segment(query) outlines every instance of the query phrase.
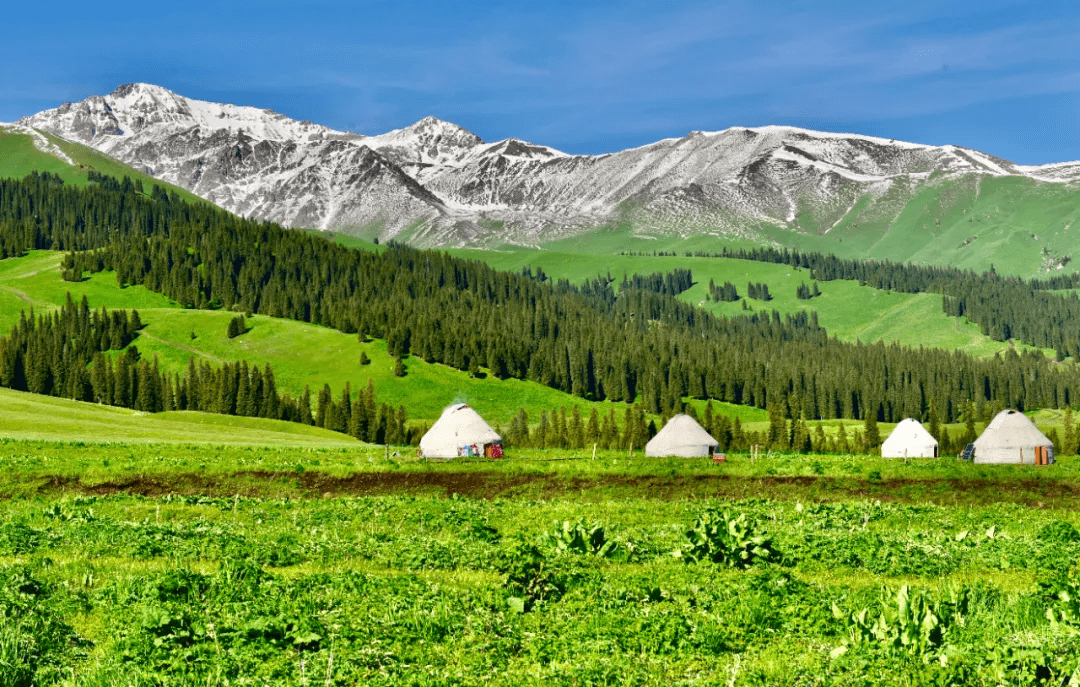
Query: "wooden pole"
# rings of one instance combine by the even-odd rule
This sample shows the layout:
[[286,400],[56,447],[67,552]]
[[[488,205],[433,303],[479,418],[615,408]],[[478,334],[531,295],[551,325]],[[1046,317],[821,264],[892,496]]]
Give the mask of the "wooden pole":
[[596,460],[596,453],[597,445],[598,444],[594,443],[592,454],[592,460]]

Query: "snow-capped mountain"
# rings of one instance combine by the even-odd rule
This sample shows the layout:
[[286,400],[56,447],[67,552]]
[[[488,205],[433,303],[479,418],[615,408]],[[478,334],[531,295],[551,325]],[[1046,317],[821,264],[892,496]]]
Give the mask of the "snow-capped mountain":
[[779,126],[698,132],[607,155],[573,155],[513,138],[489,144],[459,126],[430,117],[407,127],[376,136],[363,136],[291,119],[273,111],[189,99],[153,85],[128,84],[105,96],[96,96],[24,118],[17,124],[45,131],[91,146],[150,174],[187,189],[235,213],[292,226],[360,232],[375,228],[387,238],[407,230],[411,242],[430,245],[533,244],[582,232],[618,220],[645,235],[711,233],[760,239],[762,223],[803,232],[826,233],[843,221],[894,216],[919,189],[962,176],[1021,176],[1050,184],[1080,182],[1080,162],[1024,167],[980,152],[953,146],[929,146],[853,134],[833,134]]

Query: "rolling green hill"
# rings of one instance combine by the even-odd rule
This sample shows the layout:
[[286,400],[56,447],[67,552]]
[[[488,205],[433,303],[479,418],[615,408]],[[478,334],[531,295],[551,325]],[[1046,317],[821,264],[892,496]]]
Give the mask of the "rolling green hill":
[[[1031,277],[1058,272],[1059,264],[1066,273],[1079,269],[1080,263],[1074,262],[1080,227],[1080,183],[1048,183],[1017,176],[999,177],[972,175],[932,177],[929,183],[903,198],[861,199],[837,223],[824,223],[810,207],[797,217],[798,229],[763,223],[755,225],[750,232],[777,246],[856,259],[870,259],[948,266],[985,272],[992,264],[999,273]],[[685,236],[676,234],[640,235],[629,222],[598,227],[585,235],[543,243],[540,247],[553,252],[608,256],[623,251],[674,251],[680,255],[687,251],[719,252],[723,247],[743,247],[763,244],[761,240],[745,240],[721,231]]]
[[[78,283],[63,282],[59,273],[60,253],[33,250],[25,257],[0,261],[0,331],[7,331],[31,305],[39,313],[61,305],[69,292],[75,300],[85,295],[92,307],[138,309],[146,327],[134,343],[145,357],[157,356],[166,370],[182,372],[192,357],[218,366],[225,361],[247,360],[261,366],[267,362],[273,367],[278,387],[296,397],[309,385],[313,395],[327,382],[337,396],[347,382],[357,393],[372,379],[380,401],[405,406],[411,419],[432,422],[452,402],[468,402],[493,424],[507,425],[518,408],[525,408],[535,423],[541,411],[578,406],[586,416],[594,408],[606,415],[613,407],[621,414],[623,407],[612,403],[586,401],[534,382],[471,377],[468,373],[412,357],[407,360],[407,376],[400,378],[393,375],[393,362],[382,339],[360,344],[356,336],[320,326],[259,315],[248,319],[249,332],[231,340],[226,335],[229,320],[237,314],[223,311],[182,309],[165,297],[140,286],[117,287],[114,273],[104,271]],[[719,412],[748,421],[763,421],[766,417],[764,410],[716,403]],[[362,350],[372,362],[367,366],[359,363]]]
[[0,437],[35,440],[152,442],[234,444],[310,447],[363,445],[347,435],[301,424],[257,418],[238,417],[186,411],[149,414],[122,408],[74,401],[0,388]]
[[[463,372],[412,357],[407,360],[408,375],[395,378],[383,339],[360,344],[355,336],[320,326],[258,315],[248,319],[249,332],[231,340],[225,334],[233,312],[183,309],[165,297],[139,286],[117,287],[114,272],[100,272],[77,284],[60,280],[60,253],[34,250],[25,257],[0,261],[0,332],[9,329],[30,305],[40,312],[60,305],[69,291],[76,300],[85,295],[93,307],[137,308],[146,326],[135,344],[144,356],[157,356],[164,368],[181,373],[191,357],[216,365],[241,359],[273,366],[279,388],[295,396],[307,385],[315,392],[327,382],[337,394],[347,381],[358,392],[371,378],[381,401],[405,406],[411,419],[431,422],[451,402],[469,402],[494,424],[506,426],[518,408],[525,407],[535,423],[541,411],[578,405],[586,415],[594,408],[604,415],[614,406],[620,414],[622,406],[585,401],[537,383],[518,380],[476,379]],[[554,276],[579,281],[598,273],[608,261],[613,275],[670,270],[677,266],[691,266],[698,283],[681,298],[701,304],[709,278],[735,281],[742,293],[748,280],[768,283],[775,299],[767,303],[751,300],[752,307],[792,312],[806,307],[818,310],[823,325],[844,339],[869,341],[881,339],[915,345],[960,348],[976,355],[989,355],[1008,346],[982,336],[975,325],[943,315],[938,296],[885,293],[847,281],[821,283],[823,296],[806,302],[794,298],[795,287],[804,281],[805,272],[778,265],[730,259],[635,256],[592,257],[542,252],[508,253],[459,251],[464,257],[485,258],[501,269],[517,270],[525,264],[539,265]],[[715,403],[719,412],[747,423],[764,423],[767,414],[760,409]],[[705,304],[706,309],[721,314],[741,313],[741,302]],[[368,365],[359,364],[361,350],[373,361]]]
[[[748,306],[755,310],[776,310],[784,314],[805,310],[817,311],[821,325],[830,333],[845,341],[897,342],[903,345],[960,350],[976,356],[990,356],[1008,349],[1012,344],[995,341],[982,334],[978,326],[964,319],[950,317],[943,313],[940,295],[894,293],[861,286],[855,281],[840,280],[819,283],[822,296],[807,301],[796,298],[796,289],[801,283],[812,284],[808,270],[773,264],[725,258],[696,258],[661,256],[603,255],[548,251],[515,251],[511,252],[456,250],[451,252],[462,257],[483,261],[500,270],[519,271],[525,266],[540,267],[554,279],[566,278],[575,283],[609,273],[618,283],[624,275],[669,272],[677,268],[692,269],[695,285],[678,298],[720,316],[734,316],[743,313],[741,301],[716,303],[707,300],[709,279],[719,285],[729,281],[735,284],[741,297],[745,297],[747,282],[766,283],[774,299],[767,302],[747,299]],[[1017,341],[1018,348],[1031,348]]]
[[141,181],[147,194],[155,184],[168,191],[176,193],[186,201],[204,203],[208,202],[186,190],[154,178],[89,147],[62,139],[52,134],[41,133],[76,163],[71,165],[57,157],[36,148],[31,137],[21,133],[15,133],[0,126],[0,178],[22,178],[34,171],[51,173],[59,176],[67,183],[77,186],[89,185],[88,172],[94,171],[120,179],[126,176],[135,181]]

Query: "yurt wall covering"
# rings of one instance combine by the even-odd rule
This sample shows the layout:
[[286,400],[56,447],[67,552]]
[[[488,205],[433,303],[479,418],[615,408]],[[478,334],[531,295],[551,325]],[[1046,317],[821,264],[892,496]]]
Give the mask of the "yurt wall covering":
[[646,456],[655,457],[666,456],[697,457],[709,455],[712,449],[718,445],[717,441],[710,435],[692,418],[683,414],[678,414],[671,418],[661,431],[646,444],[645,450]]
[[446,408],[439,419],[423,437],[420,442],[420,451],[423,456],[429,458],[449,458],[469,455],[475,450],[478,455],[492,455],[492,449],[497,446],[501,448],[501,438],[483,419],[477,412],[465,404],[456,404]]
[[1024,414],[1014,410],[1005,410],[998,413],[974,443],[975,450],[974,463],[1054,463],[1053,444]]
[[883,457],[888,458],[923,457],[936,457],[938,453],[938,442],[923,426],[919,421],[911,418],[906,418],[897,425],[882,445],[881,449]]

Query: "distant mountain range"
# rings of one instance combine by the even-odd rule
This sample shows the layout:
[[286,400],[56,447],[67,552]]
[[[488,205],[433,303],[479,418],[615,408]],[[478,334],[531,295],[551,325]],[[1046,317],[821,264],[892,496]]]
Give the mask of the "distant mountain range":
[[461,246],[535,245],[617,224],[640,236],[716,236],[770,241],[777,231],[824,237],[837,227],[872,226],[885,233],[922,191],[937,188],[946,196],[978,196],[981,179],[1009,177],[1080,190],[1080,162],[1025,167],[981,152],[954,146],[930,146],[853,134],[834,134],[780,126],[698,132],[607,155],[570,155],[545,146],[512,139],[488,143],[459,126],[430,117],[402,129],[375,136],[363,136],[289,118],[269,110],[195,100],[149,84],[127,84],[104,96],[95,96],[23,118],[18,123],[93,147],[135,168],[189,190],[235,213],[297,227],[326,229],[361,236],[400,237],[418,245]]

